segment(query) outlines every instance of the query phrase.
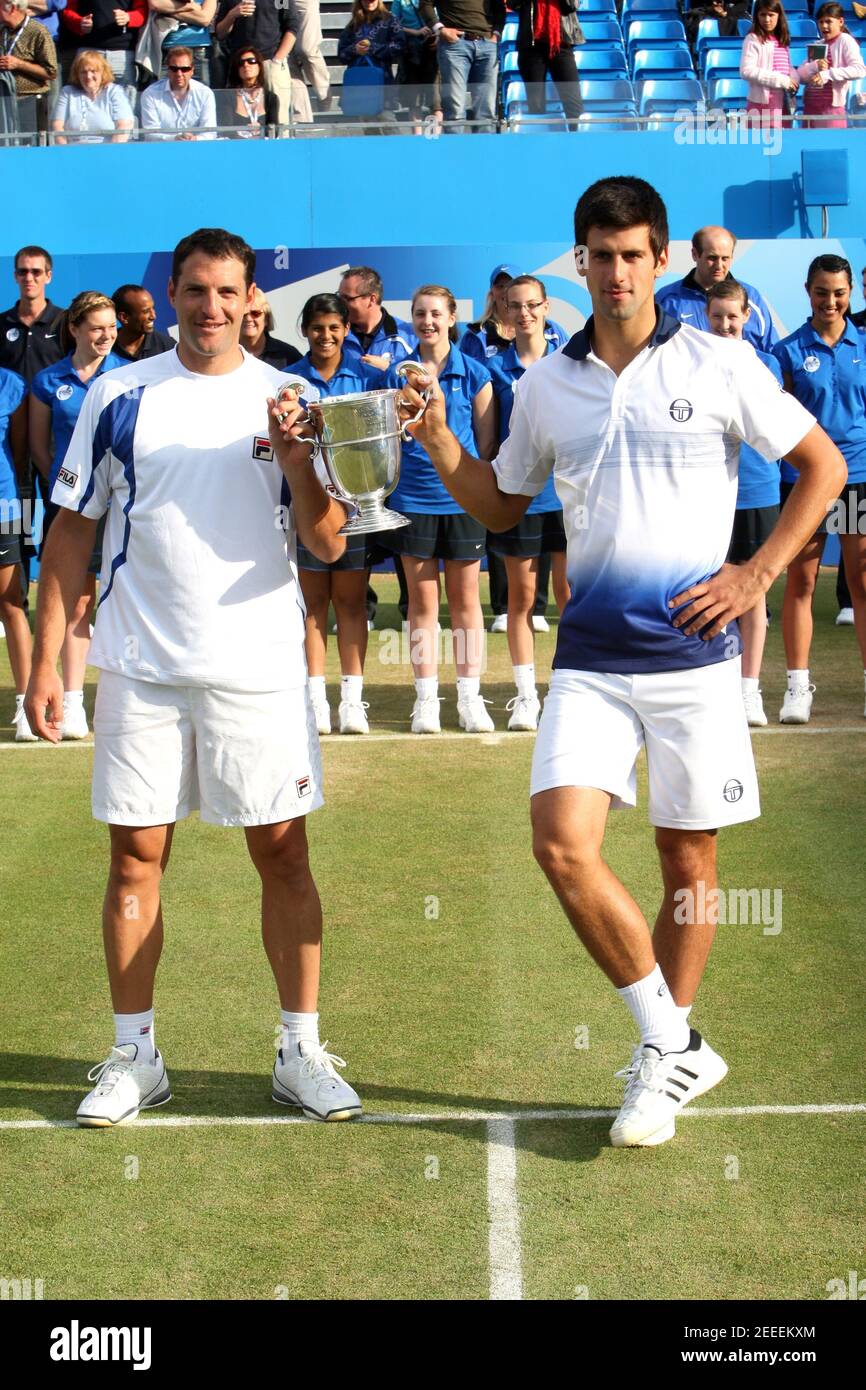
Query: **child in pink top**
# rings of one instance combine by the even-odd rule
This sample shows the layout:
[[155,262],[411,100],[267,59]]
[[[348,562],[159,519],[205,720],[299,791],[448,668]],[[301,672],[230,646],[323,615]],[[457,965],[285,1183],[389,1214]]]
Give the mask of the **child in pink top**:
[[845,27],[845,16],[841,5],[832,0],[820,7],[815,17],[821,34],[821,41],[827,45],[827,57],[802,64],[798,70],[799,77],[806,85],[804,95],[804,126],[814,128],[843,128],[847,127],[846,98],[850,80],[866,75],[866,69],[857,42]]
[[759,113],[762,125],[776,127],[789,123],[785,99],[788,93],[795,93],[800,83],[791,65],[789,48],[790,40],[787,20],[780,0],[757,0],[751,28],[744,41],[740,65],[740,75],[749,82],[747,112]]

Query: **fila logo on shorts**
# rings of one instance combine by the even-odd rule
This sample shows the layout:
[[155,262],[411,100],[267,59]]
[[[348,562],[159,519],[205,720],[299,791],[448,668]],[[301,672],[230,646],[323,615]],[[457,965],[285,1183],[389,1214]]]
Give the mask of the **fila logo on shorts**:
[[253,441],[252,456],[254,459],[264,461],[272,461],[274,458],[274,451],[269,438],[266,436],[256,436]]
[[311,795],[312,791],[312,785],[310,776],[306,775],[296,780],[296,785],[297,797],[302,798]]

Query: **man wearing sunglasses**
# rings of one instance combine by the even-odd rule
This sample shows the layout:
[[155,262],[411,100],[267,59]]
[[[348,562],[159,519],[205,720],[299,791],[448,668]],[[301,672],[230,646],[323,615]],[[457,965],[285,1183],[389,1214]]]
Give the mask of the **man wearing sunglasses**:
[[191,49],[181,46],[171,49],[166,65],[168,77],[154,84],[144,92],[141,102],[141,124],[147,139],[177,139],[190,140],[215,138],[216,118],[215,100],[212,90],[204,84],[192,79],[194,63]]

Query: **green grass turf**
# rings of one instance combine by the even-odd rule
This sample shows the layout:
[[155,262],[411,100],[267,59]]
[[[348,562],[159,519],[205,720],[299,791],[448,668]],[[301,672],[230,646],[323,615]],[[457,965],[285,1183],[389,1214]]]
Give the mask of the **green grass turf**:
[[[629,1059],[631,1020],[575,941],[529,852],[527,786],[532,736],[494,739],[324,740],[327,808],[309,821],[314,865],[327,916],[321,1022],[371,1112],[614,1106],[622,1092],[611,1074]],[[8,1205],[0,1248],[0,1276],[45,1278],[47,1297],[273,1297],[279,1285],[293,1297],[487,1297],[485,1127],[454,1123],[422,1126],[307,1126],[0,1133]],[[592,1297],[825,1298],[826,1280],[866,1264],[855,1199],[863,1184],[863,1117],[767,1117],[680,1120],[677,1141],[654,1151],[612,1152],[605,1142],[609,1121],[520,1122],[516,1128],[526,1296],[569,1299],[584,1284]],[[862,1100],[862,781],[865,735],[791,730],[755,734],[764,818],[721,835],[721,884],[783,890],[782,932],[765,937],[759,924],[721,927],[694,1019],[731,1064],[730,1076],[705,1105],[847,1102]],[[4,1002],[0,1087],[3,1117],[69,1118],[111,1036],[98,918],[105,868],[105,829],[89,819],[89,749],[14,749],[2,754],[5,780],[5,917],[0,973]],[[268,1097],[276,1001],[258,936],[256,884],[240,836],[192,821],[179,827],[165,890],[167,942],[159,977],[157,1028],[176,1096],[164,1114],[263,1116],[277,1111]],[[862,677],[852,630],[834,629],[831,575],[823,575],[816,607],[814,727],[861,727]],[[647,913],[654,915],[660,886],[642,779],[639,809],[611,818],[607,856]],[[407,730],[412,695],[407,669],[376,660],[381,640],[373,633],[365,689],[374,730]],[[486,686],[500,730],[511,691],[505,637],[492,637]],[[764,687],[773,724],[785,675],[777,621],[770,630]],[[379,578],[380,622],[394,623],[394,580]],[[548,669],[555,633],[538,639],[539,674]],[[140,1159],[138,1179],[123,1176],[128,1155]],[[587,1028],[589,1047],[575,1048],[575,1028]],[[454,700],[446,701],[445,726],[456,724]],[[424,1177],[433,1157],[440,1177]]]

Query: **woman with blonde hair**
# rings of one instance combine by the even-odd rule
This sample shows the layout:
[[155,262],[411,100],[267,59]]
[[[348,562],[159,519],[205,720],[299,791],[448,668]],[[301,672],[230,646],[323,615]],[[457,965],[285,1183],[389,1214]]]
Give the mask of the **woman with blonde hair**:
[[[127,365],[111,351],[117,337],[116,312],[113,301],[97,291],[85,291],[76,296],[61,319],[61,345],[68,353],[63,359],[39,372],[32,382],[29,410],[29,448],[41,476],[48,479],[48,497],[57,481],[85,397],[93,382],[105,371]],[[102,567],[103,518],[98,529],[86,583],[69,621],[60,654],[64,688],[62,738],[81,739],[89,733],[83,701],[83,690],[97,577]],[[46,505],[44,535],[59,508],[49,501]]]
[[[73,61],[68,84],[62,88],[52,113],[51,125],[55,144],[118,143],[128,141],[134,123],[133,111],[123,90],[115,81],[111,66],[102,54],[94,50],[81,50]],[[67,139],[74,134],[77,138]]]
[[262,291],[257,288],[252,302],[246,309],[242,321],[240,344],[247,352],[279,370],[297,363],[301,358],[301,354],[296,348],[273,335],[275,321],[271,307]]

